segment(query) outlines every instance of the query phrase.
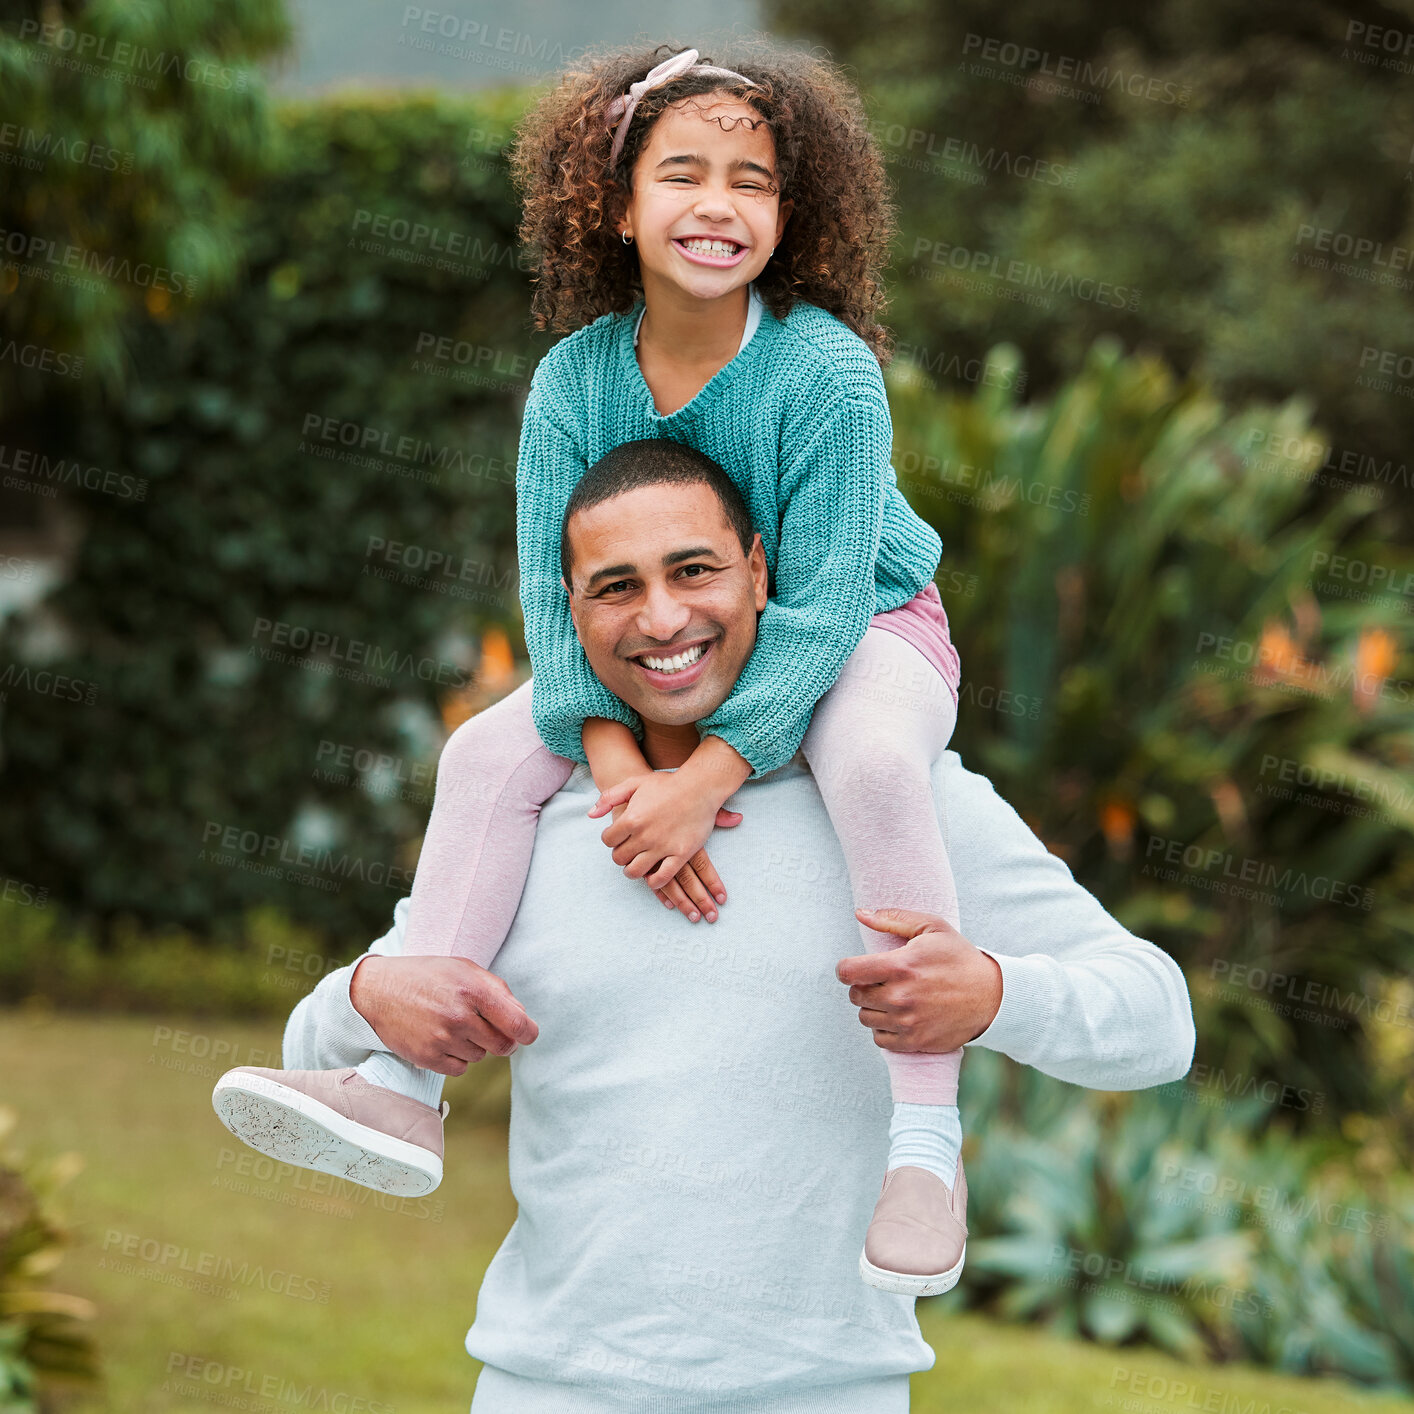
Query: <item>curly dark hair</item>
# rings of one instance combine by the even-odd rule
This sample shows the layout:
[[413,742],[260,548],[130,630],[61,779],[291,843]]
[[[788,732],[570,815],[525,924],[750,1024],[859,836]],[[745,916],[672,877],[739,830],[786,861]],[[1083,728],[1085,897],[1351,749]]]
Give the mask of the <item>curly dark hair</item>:
[[612,136],[606,113],[611,102],[681,46],[665,44],[649,49],[590,51],[578,59],[518,124],[510,155],[512,177],[524,201],[519,237],[537,260],[531,313],[536,330],[572,331],[609,312],[627,313],[642,293],[637,253],[621,242],[614,223],[632,189],[632,169],[657,118],[668,105],[693,95],[725,91],[755,107],[775,139],[781,199],[795,202],[780,242],[755,284],[764,303],[777,318],[784,318],[798,298],[820,306],[844,322],[867,343],[882,366],[891,356],[891,333],[875,319],[888,302],[881,272],[888,263],[897,216],[885,164],[868,126],[860,96],[839,67],[824,58],[748,39],[720,57],[699,56],[699,63],[730,67],[761,85],[760,90],[708,75],[681,76],[643,96],[636,109],[614,172],[608,168]]

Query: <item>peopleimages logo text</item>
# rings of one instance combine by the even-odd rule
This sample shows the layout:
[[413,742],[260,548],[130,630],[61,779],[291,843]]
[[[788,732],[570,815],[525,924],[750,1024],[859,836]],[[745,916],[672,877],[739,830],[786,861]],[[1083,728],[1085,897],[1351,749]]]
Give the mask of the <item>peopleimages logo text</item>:
[[272,645],[308,654],[309,658],[365,668],[374,673],[396,672],[455,687],[466,687],[470,681],[469,673],[455,665],[428,657],[416,657],[404,651],[356,639],[347,639],[339,634],[261,617],[256,619],[252,632],[253,639],[267,638]]

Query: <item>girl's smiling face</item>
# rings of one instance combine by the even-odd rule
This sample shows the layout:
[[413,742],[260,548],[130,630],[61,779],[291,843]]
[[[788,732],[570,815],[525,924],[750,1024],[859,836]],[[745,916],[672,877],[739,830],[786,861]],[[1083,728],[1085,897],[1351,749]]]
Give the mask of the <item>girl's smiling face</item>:
[[758,111],[728,94],[717,92],[687,98],[666,108],[655,123],[633,169],[633,194],[616,228],[634,239],[646,294],[661,280],[698,299],[714,300],[748,284],[764,269],[791,213],[791,201],[780,202],[774,138]]

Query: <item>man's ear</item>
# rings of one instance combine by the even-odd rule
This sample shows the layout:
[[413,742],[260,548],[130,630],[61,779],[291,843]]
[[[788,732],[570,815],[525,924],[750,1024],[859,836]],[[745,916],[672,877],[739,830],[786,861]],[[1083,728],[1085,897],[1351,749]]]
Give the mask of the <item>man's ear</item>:
[[758,613],[762,612],[766,606],[768,593],[768,580],[767,565],[761,536],[758,531],[754,536],[752,545],[747,557],[748,564],[752,575],[755,608]]
[[577,614],[577,603],[576,598],[571,588],[562,577],[560,582],[566,593],[577,638],[583,646],[583,641]]

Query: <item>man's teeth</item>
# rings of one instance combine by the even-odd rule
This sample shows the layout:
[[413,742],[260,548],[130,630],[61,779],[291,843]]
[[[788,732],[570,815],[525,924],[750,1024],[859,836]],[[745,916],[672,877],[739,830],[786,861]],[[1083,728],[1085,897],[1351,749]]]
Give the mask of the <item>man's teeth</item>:
[[667,673],[676,673],[696,663],[704,655],[706,644],[697,644],[670,658],[661,658],[644,655],[640,660],[645,666],[655,671]]
[[693,238],[681,241],[683,246],[694,253],[716,256],[733,256],[740,247],[736,243],[727,241]]

